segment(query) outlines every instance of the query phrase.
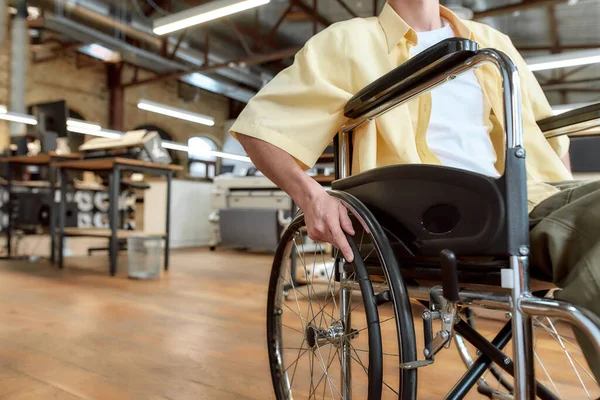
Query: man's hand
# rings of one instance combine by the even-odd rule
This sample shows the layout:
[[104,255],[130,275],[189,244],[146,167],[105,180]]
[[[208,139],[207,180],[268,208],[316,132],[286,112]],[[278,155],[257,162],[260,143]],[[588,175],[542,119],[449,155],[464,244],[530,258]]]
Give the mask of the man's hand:
[[353,253],[346,238],[344,232],[350,235],[354,235],[354,231],[347,211],[340,201],[330,196],[320,184],[306,174],[289,154],[273,145],[264,141],[252,137],[237,133],[238,139],[243,146],[255,165],[271,180],[279,187],[289,194],[300,209],[304,212],[308,235],[313,241],[321,241],[330,243],[340,249],[345,259],[349,262],[353,261]]
[[354,257],[353,252],[344,233],[351,235],[355,233],[347,210],[338,199],[331,196],[323,189],[314,196],[305,202],[300,207],[304,213],[308,236],[314,241],[328,242],[341,250],[342,254],[347,261],[352,262]]

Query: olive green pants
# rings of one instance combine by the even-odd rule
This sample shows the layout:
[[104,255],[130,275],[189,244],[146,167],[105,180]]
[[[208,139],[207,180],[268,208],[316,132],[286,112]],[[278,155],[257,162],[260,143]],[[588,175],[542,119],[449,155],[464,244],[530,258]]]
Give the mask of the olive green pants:
[[[600,317],[600,182],[571,182],[554,183],[561,191],[547,199],[534,208],[530,214],[531,262],[534,275],[541,274],[544,278],[549,279],[561,289],[556,294],[556,298],[584,307]],[[596,379],[600,381],[600,355],[595,354],[591,342],[577,330],[573,329]]]

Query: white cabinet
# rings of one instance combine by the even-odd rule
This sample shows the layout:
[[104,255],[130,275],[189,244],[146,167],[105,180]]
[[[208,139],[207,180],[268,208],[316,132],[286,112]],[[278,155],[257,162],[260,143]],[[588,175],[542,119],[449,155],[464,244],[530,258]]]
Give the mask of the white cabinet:
[[[170,248],[205,246],[209,244],[211,237],[211,227],[209,221],[209,215],[211,211],[211,201],[212,183],[183,180],[173,180],[171,190],[170,219]],[[166,181],[150,181],[150,189],[146,190],[144,198],[144,232],[164,232],[166,223]]]

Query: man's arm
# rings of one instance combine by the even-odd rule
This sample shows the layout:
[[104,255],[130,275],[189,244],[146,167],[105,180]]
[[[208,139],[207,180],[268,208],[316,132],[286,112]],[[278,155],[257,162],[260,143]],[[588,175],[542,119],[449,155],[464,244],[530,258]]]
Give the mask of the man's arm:
[[271,144],[256,138],[236,133],[238,139],[257,168],[276,185],[287,193],[304,213],[309,237],[314,240],[328,242],[340,249],[345,258],[349,261],[353,261],[353,253],[343,232],[353,235],[354,231],[346,209],[338,200],[328,195],[324,188],[302,170],[294,158],[286,152]]

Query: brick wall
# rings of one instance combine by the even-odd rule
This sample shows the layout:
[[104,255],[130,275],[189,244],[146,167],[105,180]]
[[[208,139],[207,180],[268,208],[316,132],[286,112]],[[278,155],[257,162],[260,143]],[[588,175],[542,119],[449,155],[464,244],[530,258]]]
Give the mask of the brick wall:
[[[178,85],[176,81],[164,81],[152,84],[129,88],[125,92],[124,129],[129,130],[144,124],[153,124],[163,129],[172,135],[174,140],[184,142],[190,137],[198,135],[207,135],[221,145],[224,137],[224,127],[229,111],[229,100],[225,97],[198,89],[200,94],[192,101],[186,102],[178,97]],[[41,63],[33,63],[30,56],[27,65],[26,105],[63,99],[67,101],[69,107],[83,116],[86,120],[98,123],[105,127],[109,127],[109,92],[107,87],[105,65],[99,61],[85,58],[85,66],[77,66],[75,54],[71,52],[59,58]],[[138,109],[137,101],[142,98],[198,113],[212,116],[215,120],[215,126],[209,127]],[[10,32],[4,23],[4,38],[0,51],[0,103],[9,106],[10,96]],[[0,147],[4,147],[8,142],[8,123],[0,120]],[[128,81],[134,72],[127,67],[123,72],[124,81]],[[139,78],[144,78],[152,75],[140,72]],[[30,46],[29,55],[33,54]]]

